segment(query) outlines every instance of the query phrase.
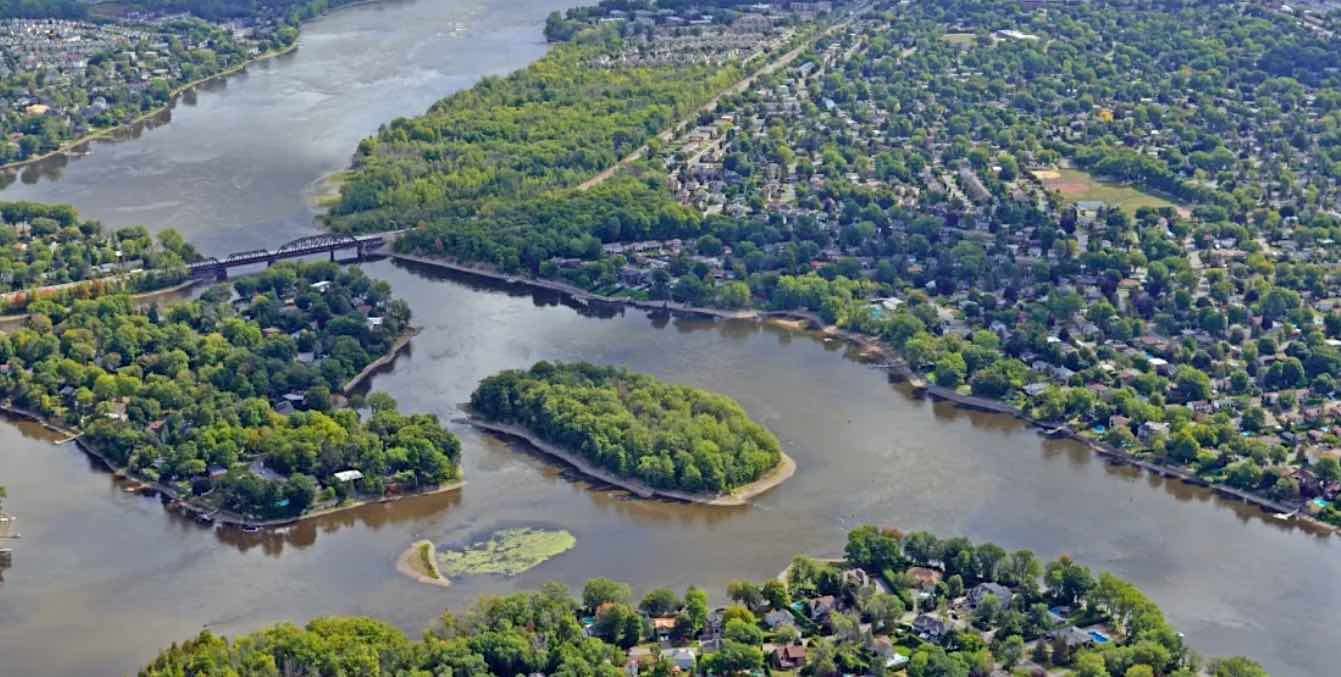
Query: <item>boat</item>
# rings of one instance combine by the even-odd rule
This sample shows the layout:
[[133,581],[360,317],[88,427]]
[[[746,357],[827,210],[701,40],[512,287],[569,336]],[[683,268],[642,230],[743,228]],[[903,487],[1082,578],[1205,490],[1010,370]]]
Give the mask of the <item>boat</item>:
[[256,533],[260,531],[260,527],[250,524],[241,526],[241,530],[245,533]]

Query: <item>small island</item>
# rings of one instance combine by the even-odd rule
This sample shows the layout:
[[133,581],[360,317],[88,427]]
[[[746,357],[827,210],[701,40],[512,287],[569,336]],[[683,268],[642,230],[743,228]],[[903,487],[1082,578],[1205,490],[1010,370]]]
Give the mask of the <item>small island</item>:
[[750,418],[739,403],[726,396],[691,387],[664,383],[649,375],[583,363],[564,364],[541,361],[528,370],[508,370],[485,379],[471,396],[469,422],[481,429],[525,440],[540,451],[562,460],[590,476],[645,498],[659,497],[718,506],[742,505],[793,476],[796,465],[782,450],[776,436]]
[[498,530],[485,539],[462,548],[438,551],[432,541],[420,540],[411,545],[397,560],[397,571],[423,583],[448,587],[452,578],[474,575],[517,576],[573,548],[576,544],[576,538],[568,531],[524,527]]

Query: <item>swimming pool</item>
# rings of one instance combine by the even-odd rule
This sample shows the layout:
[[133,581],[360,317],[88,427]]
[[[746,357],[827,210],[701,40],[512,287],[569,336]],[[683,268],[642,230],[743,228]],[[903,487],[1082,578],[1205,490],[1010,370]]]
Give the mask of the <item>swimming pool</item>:
[[1089,636],[1098,644],[1104,644],[1110,641],[1109,637],[1100,631],[1092,629],[1088,631]]

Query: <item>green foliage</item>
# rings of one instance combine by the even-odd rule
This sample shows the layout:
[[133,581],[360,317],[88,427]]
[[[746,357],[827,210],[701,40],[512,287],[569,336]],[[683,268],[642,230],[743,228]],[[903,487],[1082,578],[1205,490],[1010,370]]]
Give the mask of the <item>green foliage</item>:
[[646,68],[603,68],[593,62],[618,48],[619,38],[607,35],[588,42],[561,46],[530,66],[504,78],[488,77],[475,86],[436,103],[423,117],[397,119],[360,144],[352,176],[342,189],[342,200],[333,210],[333,226],[348,231],[382,230],[430,221],[460,221],[561,188],[570,188],[601,171],[698,106],[737,77],[733,70],[702,66]]
[[[176,304],[163,311],[137,308],[126,296],[109,296],[66,304],[44,301],[24,327],[0,340],[1,353],[10,352],[8,373],[0,374],[0,391],[18,406],[83,430],[84,442],[136,476],[175,485],[203,504],[261,518],[296,516],[315,504],[325,489],[349,491],[333,478],[336,471],[359,470],[365,475],[354,488],[378,496],[392,484],[408,490],[456,478],[460,442],[431,415],[405,415],[384,407],[363,422],[352,410],[331,410],[330,392],[386,350],[409,322],[409,309],[359,270],[324,264],[275,266],[264,274],[234,283],[243,298],[236,304],[227,303],[228,293],[206,292],[200,300]],[[304,410],[285,415],[276,411],[286,394],[298,399],[305,393],[317,396]],[[306,362],[298,360],[296,334],[307,335],[312,358]],[[384,323],[372,328],[363,313],[383,314]]]
[[698,492],[724,492],[759,478],[778,463],[782,454],[776,437],[750,419],[740,405],[727,397],[694,388],[665,384],[650,376],[585,364],[554,364],[542,361],[527,371],[510,370],[485,379],[471,396],[472,411],[487,420],[523,425],[543,439],[576,452],[619,475],[635,477],[652,486]]

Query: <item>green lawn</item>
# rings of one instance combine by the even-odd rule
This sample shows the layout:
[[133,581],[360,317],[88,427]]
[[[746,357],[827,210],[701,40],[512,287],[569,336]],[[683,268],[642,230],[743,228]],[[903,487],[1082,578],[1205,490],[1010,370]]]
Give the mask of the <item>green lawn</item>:
[[1069,168],[1047,171],[1040,171],[1035,173],[1048,189],[1058,191],[1069,202],[1099,201],[1121,208],[1131,213],[1142,207],[1158,208],[1163,207],[1180,208],[1177,204],[1167,199],[1144,192],[1131,186],[1099,179],[1082,170]]

